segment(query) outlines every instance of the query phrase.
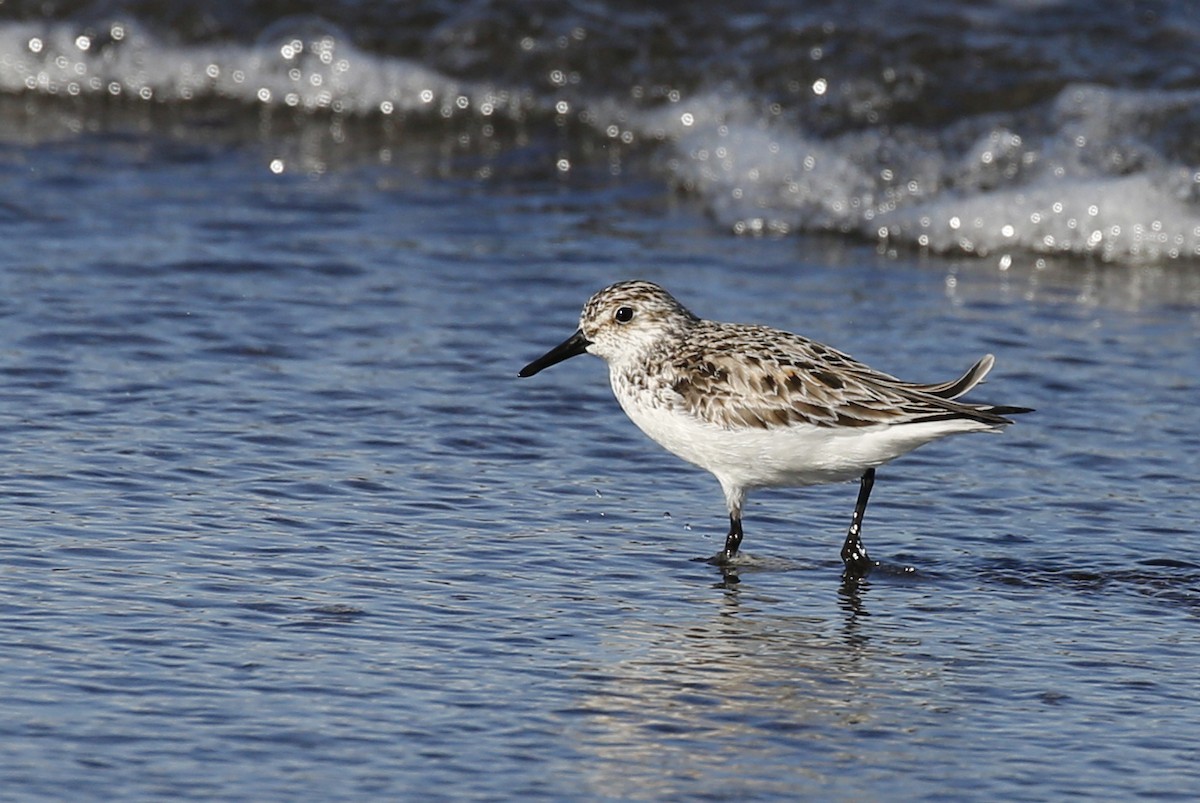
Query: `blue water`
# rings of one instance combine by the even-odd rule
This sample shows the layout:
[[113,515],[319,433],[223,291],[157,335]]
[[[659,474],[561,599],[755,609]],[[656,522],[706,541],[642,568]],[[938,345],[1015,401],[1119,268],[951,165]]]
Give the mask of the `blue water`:
[[[1200,389],[1195,367],[1200,321],[1200,273],[1186,255],[920,248],[907,239],[863,237],[860,224],[735,237],[722,195],[666,164],[688,148],[601,149],[589,134],[538,116],[480,145],[477,120],[379,134],[377,120],[283,115],[217,101],[146,108],[19,91],[0,98],[9,125],[0,138],[0,470],[5,525],[0,538],[0,800],[725,799],[1194,799],[1200,791]],[[863,532],[867,547],[890,567],[853,589],[842,586],[837,552],[857,493],[854,484],[755,493],[746,510],[745,558],[733,573],[693,560],[721,547],[727,522],[718,484],[643,438],[612,401],[602,362],[585,356],[523,381],[515,371],[574,330],[582,301],[606,283],[636,276],[661,282],[699,315],[799,330],[916,382],[949,378],[989,351],[999,364],[975,398],[1038,408],[1001,435],[969,435],[928,447],[881,469]],[[1071,196],[1122,191],[1096,174],[1071,184]],[[752,206],[775,190],[771,182],[745,184]],[[986,202],[961,192],[938,195],[937,204]],[[1130,197],[1120,213],[1135,221],[1144,197]]]

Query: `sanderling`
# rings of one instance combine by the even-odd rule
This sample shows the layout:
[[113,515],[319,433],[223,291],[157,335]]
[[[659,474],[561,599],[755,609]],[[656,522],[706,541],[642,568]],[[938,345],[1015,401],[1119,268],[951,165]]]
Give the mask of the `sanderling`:
[[997,430],[1013,422],[1003,416],[1031,411],[1027,408],[954,401],[981,382],[994,365],[993,355],[986,355],[957,380],[932,385],[906,382],[871,368],[841,352],[801,336],[764,326],[723,323],[698,318],[658,285],[645,281],[624,281],[597,292],[584,305],[576,333],[519,371],[522,378],[586,351],[604,359],[608,364],[612,389],[624,412],[645,434],[676,455],[714,474],[723,489],[731,524],[723,550],[709,560],[720,565],[733,560],[743,539],[742,513],[748,490],[765,487],[790,487],[860,479],[859,495],[841,553],[848,579],[862,578],[873,566],[859,534],[877,466],[945,436],[962,432]]

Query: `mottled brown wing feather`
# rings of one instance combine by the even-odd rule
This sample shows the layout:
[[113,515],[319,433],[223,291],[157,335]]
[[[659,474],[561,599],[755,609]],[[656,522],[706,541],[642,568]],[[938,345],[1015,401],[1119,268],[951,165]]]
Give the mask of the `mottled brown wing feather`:
[[725,326],[691,339],[692,347],[671,361],[671,386],[683,408],[700,417],[731,427],[775,428],[804,423],[824,427],[862,427],[880,424],[966,418],[999,425],[1007,420],[989,411],[986,405],[974,406],[956,402],[940,394],[960,394],[981,379],[983,361],[957,381],[930,385],[907,383],[875,370],[834,349],[785,332],[752,326]]

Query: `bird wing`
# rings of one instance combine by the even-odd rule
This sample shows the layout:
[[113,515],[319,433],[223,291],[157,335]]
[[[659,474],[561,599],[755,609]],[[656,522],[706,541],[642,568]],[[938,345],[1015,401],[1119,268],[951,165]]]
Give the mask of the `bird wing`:
[[970,405],[953,401],[983,379],[995,360],[987,355],[957,381],[928,385],[905,382],[872,368],[835,349],[792,334],[763,327],[722,324],[691,339],[670,365],[670,384],[680,406],[699,417],[730,427],[772,428],[806,424],[821,427],[855,427],[965,418],[995,425],[1010,423],[987,405]]

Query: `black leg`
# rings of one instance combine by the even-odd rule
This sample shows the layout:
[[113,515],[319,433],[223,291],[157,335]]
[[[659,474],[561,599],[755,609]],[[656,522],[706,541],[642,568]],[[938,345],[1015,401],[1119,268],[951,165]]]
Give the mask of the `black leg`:
[[736,555],[740,547],[743,537],[742,523],[740,517],[730,516],[730,528],[722,555],[725,560],[730,560]]
[[875,468],[868,468],[861,477],[858,497],[852,519],[841,553],[845,566],[844,579],[859,579],[866,576],[874,565],[860,537],[863,518],[873,484],[875,473]]
[[730,518],[730,527],[723,550],[704,560],[708,563],[723,568],[730,566],[733,559],[737,553],[743,538],[741,517],[731,513]]

